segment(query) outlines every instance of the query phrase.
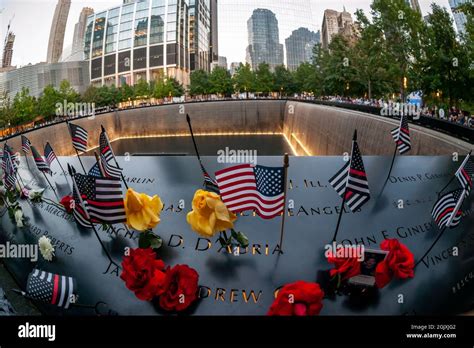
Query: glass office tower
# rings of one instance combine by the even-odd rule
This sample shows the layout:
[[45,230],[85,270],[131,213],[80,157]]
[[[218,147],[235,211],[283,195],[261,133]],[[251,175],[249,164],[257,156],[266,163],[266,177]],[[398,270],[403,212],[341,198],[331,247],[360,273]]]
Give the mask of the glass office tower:
[[112,85],[121,86],[125,84],[132,85],[143,79],[149,81],[162,77],[173,77],[185,85],[189,84],[189,0],[143,0],[134,2],[129,2],[88,17],[84,42],[84,50],[85,58],[89,60],[91,84],[98,86],[103,85]]

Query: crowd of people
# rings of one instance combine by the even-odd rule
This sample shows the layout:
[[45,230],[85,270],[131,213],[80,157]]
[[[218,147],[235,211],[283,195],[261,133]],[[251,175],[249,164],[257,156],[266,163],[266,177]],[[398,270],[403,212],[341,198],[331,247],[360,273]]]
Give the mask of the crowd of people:
[[[254,94],[237,94],[229,98],[214,95],[210,96],[168,98],[159,102],[155,101],[143,101],[121,105],[116,107],[111,107],[99,108],[94,111],[94,115],[108,112],[118,110],[153,106],[165,104],[191,102],[228,100],[249,99],[281,99],[280,95],[259,96]],[[461,110],[453,106],[447,111],[437,106],[426,106],[419,109],[420,115],[441,119],[467,127],[474,128],[474,115],[465,110]],[[353,98],[341,96],[327,96],[316,98],[310,95],[295,95],[290,99],[295,99],[311,101],[321,101],[345,104],[360,105],[378,108],[383,108],[389,105],[394,105],[401,102],[396,100],[373,99],[361,98]],[[10,130],[8,134],[4,134],[3,138],[9,136],[17,135],[28,131],[64,121],[67,119],[72,119],[91,115],[69,115],[63,117],[59,116],[49,120],[43,120],[32,125],[24,126],[20,126]],[[3,139],[0,132],[0,140]]]

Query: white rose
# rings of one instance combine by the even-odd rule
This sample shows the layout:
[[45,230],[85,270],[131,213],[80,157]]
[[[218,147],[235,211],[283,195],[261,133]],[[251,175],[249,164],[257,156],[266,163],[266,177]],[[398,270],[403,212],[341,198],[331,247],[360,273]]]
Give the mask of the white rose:
[[15,218],[17,227],[21,227],[20,228],[24,226],[23,223],[23,213],[21,209],[16,209],[14,215]]
[[38,243],[41,255],[42,255],[44,259],[51,262],[54,255],[55,250],[51,243],[49,238],[45,236],[43,236],[39,239]]

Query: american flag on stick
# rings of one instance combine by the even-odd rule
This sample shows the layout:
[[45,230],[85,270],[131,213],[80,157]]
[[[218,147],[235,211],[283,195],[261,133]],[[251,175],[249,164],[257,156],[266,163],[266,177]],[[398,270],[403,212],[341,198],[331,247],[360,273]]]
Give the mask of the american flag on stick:
[[16,172],[12,162],[11,155],[9,151],[3,151],[3,157],[2,164],[4,176],[4,182],[7,189],[10,190],[15,186],[15,180],[16,182],[15,174]]
[[32,153],[34,158],[34,160],[39,171],[43,172],[44,173],[52,174],[51,170],[48,164],[39,153],[34,146],[31,146]]
[[461,185],[467,192],[467,194],[469,194],[473,185],[474,171],[474,165],[473,161],[471,157],[471,153],[469,153],[457,171],[455,175],[459,181]]
[[57,157],[53,150],[51,146],[48,141],[48,143],[46,143],[44,150],[44,156],[49,166],[51,166],[52,162],[55,160],[57,160]]
[[22,149],[22,151],[26,154],[24,155],[29,154],[30,150],[31,144],[30,140],[25,136],[23,135],[21,135]]
[[35,269],[32,273],[29,274],[26,287],[26,296],[32,299],[37,300],[58,306],[67,309],[69,306],[76,287],[76,281],[72,277],[56,274]]
[[68,123],[72,140],[73,147],[78,151],[85,152],[87,151],[88,136],[88,132],[83,128],[77,125],[70,123]]
[[370,194],[367,177],[362,158],[356,139],[354,139],[353,143],[351,159],[343,167],[340,171],[329,180],[330,183],[339,195],[353,212],[361,207],[370,200]]
[[121,179],[105,178],[101,178],[75,173],[73,175],[74,182],[73,193],[75,204],[75,216],[78,217],[77,212],[82,218],[77,220],[82,226],[90,227],[89,221],[93,223],[98,223],[113,224],[126,222],[126,218],[121,183]]
[[108,137],[104,128],[102,126],[102,130],[99,137],[100,155],[100,160],[104,171],[105,177],[112,178],[121,178],[122,174],[122,169],[116,165],[108,163],[113,160],[117,163],[111,146],[109,142]]
[[462,216],[461,206],[463,201],[467,194],[466,190],[462,189],[458,189],[444,195],[437,201],[432,210],[432,216],[434,220],[440,229],[444,227],[454,228],[460,223]]
[[401,116],[400,124],[399,127],[391,131],[392,136],[398,148],[399,152],[401,155],[407,152],[411,149],[411,142],[407,116]]
[[285,178],[284,167],[275,167],[253,166],[249,164],[243,164],[215,172],[216,180],[222,200],[226,205],[229,210],[235,213],[251,210],[255,210],[259,216],[265,219],[271,219],[284,213],[285,199]]

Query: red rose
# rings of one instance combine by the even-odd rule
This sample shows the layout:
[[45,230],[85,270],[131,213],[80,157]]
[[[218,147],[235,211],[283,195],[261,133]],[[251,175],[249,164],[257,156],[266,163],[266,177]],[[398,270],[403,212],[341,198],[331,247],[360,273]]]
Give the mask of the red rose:
[[414,268],[415,264],[413,255],[408,248],[396,239],[387,239],[381,243],[380,247],[383,250],[389,251],[389,253],[383,262],[381,262],[377,265],[375,277],[376,279],[376,284],[378,288],[383,288],[391,281],[393,277],[400,279],[413,278],[414,276]]
[[186,265],[177,265],[172,268],[168,268],[166,272],[165,287],[164,293],[160,297],[159,304],[164,310],[171,311],[173,310],[177,311],[181,311],[187,308],[197,299],[199,274],[194,269],[189,267]]
[[72,203],[70,202],[73,202],[73,197],[69,195],[66,195],[61,199],[60,204],[65,208],[67,213],[71,214],[73,212]]
[[318,315],[322,308],[322,300],[324,296],[324,292],[320,288],[319,284],[302,281],[297,281],[297,282],[285,285],[278,293],[277,297],[274,301],[267,314],[271,316],[313,316]]
[[135,249],[131,249],[129,256],[124,257],[122,264],[123,270],[120,276],[122,280],[124,280],[126,285],[129,290],[133,291],[139,300],[149,301],[153,299],[153,297],[161,295],[164,291],[165,273],[163,272],[165,265],[163,261],[156,259],[156,255],[151,248],[144,249],[139,248]]
[[360,274],[361,271],[360,266],[360,262],[357,257],[340,257],[338,256],[334,257],[331,253],[327,259],[329,263],[333,263],[336,267],[330,271],[330,276],[333,277],[337,275],[341,275],[341,280],[349,279]]

